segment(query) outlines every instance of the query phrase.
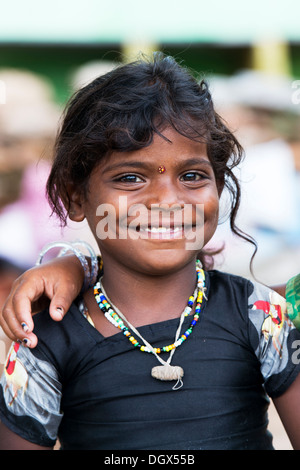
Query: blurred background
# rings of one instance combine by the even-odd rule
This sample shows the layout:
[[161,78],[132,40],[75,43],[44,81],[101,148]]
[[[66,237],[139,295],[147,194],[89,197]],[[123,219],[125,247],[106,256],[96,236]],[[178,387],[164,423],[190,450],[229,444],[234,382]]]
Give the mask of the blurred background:
[[[85,224],[70,225],[62,231],[57,221],[50,214],[44,192],[45,184],[51,162],[53,144],[62,109],[75,89],[119,63],[134,59],[140,52],[149,54],[157,49],[173,56],[192,70],[195,76],[209,80],[216,107],[244,146],[246,158],[236,172],[241,183],[243,197],[237,223],[240,228],[254,237],[259,247],[254,264],[254,274],[258,280],[271,285],[284,282],[300,271],[300,29],[299,24],[300,4],[298,0],[253,0],[249,2],[213,0],[188,0],[181,2],[166,0],[143,2],[135,0],[112,0],[108,3],[100,0],[53,0],[49,2],[34,0],[7,2],[1,1],[0,10],[0,309],[16,276],[34,264],[41,248],[50,241],[85,239],[93,244]],[[227,209],[228,197],[223,195],[220,225],[210,246],[218,247],[225,243],[223,252],[216,260],[216,268],[250,277],[249,263],[253,248],[230,233]],[[279,448],[290,448],[285,436],[275,419],[275,434]],[[7,352],[7,343],[0,331],[0,368]]]

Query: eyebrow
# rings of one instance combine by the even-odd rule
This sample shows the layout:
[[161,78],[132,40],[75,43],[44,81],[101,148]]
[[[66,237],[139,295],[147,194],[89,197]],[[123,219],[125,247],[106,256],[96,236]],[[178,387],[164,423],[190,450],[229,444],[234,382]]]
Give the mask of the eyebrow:
[[198,157],[200,158],[192,158],[185,160],[182,162],[182,166],[189,166],[200,165],[198,164],[203,165],[203,164],[208,166],[212,168],[212,165],[210,161],[204,158]]
[[[128,161],[123,161],[118,163],[110,165],[106,168],[103,169],[103,173],[116,170],[119,168],[132,168],[149,169],[153,166],[152,162],[136,161],[126,162]],[[180,167],[185,167],[199,165],[203,165],[203,164],[212,168],[212,165],[210,161],[206,159],[199,157],[201,158],[192,158],[184,160],[177,165]]]
[[103,169],[103,173],[115,170],[119,168],[144,168],[142,169],[150,168],[151,166],[151,164],[141,161],[133,161],[131,162],[123,161],[118,163],[110,165],[106,168]]

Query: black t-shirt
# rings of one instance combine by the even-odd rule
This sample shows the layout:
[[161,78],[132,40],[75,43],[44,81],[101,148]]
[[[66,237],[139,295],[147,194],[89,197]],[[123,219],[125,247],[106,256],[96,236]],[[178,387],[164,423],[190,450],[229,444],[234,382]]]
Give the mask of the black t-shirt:
[[[164,382],[151,377],[151,368],[159,364],[154,355],[137,350],[121,332],[107,338],[103,337],[86,318],[75,302],[62,322],[54,322],[45,311],[34,317],[36,333],[39,339],[38,346],[32,350],[15,343],[10,350],[0,386],[0,417],[9,428],[26,439],[41,445],[53,446],[58,436],[62,449],[148,450],[243,449],[272,449],[272,436],[267,432],[269,396],[276,397],[285,392],[300,371],[297,349],[300,333],[285,316],[285,301],[279,295],[263,286],[238,277],[211,270],[206,276],[208,302],[204,300],[200,318],[189,338],[176,350],[171,363],[184,369],[183,386],[173,391],[174,382]],[[178,318],[138,328],[140,332],[154,347],[164,346],[173,342],[178,325]],[[182,330],[188,328],[192,318],[186,317]]]

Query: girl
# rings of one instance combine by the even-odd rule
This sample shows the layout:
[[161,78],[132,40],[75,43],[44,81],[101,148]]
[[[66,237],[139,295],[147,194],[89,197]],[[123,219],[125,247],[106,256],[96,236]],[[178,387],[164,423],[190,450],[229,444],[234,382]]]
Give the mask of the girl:
[[[63,449],[272,449],[272,439],[267,430],[268,395],[273,399],[295,448],[300,448],[299,362],[295,350],[300,334],[285,317],[285,301],[270,289],[242,278],[210,270],[209,257],[204,248],[214,234],[218,221],[219,198],[225,186],[232,194],[231,229],[242,236],[234,224],[239,201],[239,187],[232,170],[241,159],[241,148],[214,110],[209,90],[204,82],[198,83],[171,58],[156,55],[152,62],[142,61],[122,66],[97,79],[77,93],[67,109],[56,146],[56,155],[47,188],[49,199],[55,213],[65,222],[67,215],[77,222],[86,218],[99,246],[102,259],[98,282],[76,298],[61,322],[55,322],[42,311],[35,316],[35,337],[26,313],[27,330],[25,343],[15,342],[9,353],[0,388],[1,448],[51,449],[58,438]],[[58,281],[70,282],[70,297],[75,297],[83,280],[77,260],[62,258],[55,262],[55,281],[51,266],[38,268],[24,277],[32,281],[42,268],[46,281],[44,292],[52,297]],[[38,289],[33,286],[30,295],[33,300]]]

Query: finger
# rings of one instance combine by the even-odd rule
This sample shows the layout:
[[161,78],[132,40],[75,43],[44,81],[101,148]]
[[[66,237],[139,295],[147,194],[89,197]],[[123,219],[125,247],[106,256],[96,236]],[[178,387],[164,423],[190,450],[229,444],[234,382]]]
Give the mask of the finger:
[[54,286],[52,295],[47,294],[51,299],[49,310],[50,315],[54,321],[61,321],[70,308],[73,301],[78,295],[78,285],[73,282],[72,279],[67,279],[67,282],[57,282]]
[[38,342],[38,338],[37,337],[34,333],[29,333],[31,334],[26,333],[26,337],[22,338],[21,340],[23,344],[24,345],[29,348],[35,348]]
[[53,296],[53,297],[50,303],[49,312],[53,320],[57,321],[61,321],[66,313],[69,309],[71,305],[74,298],[74,295],[72,298],[68,295],[69,296],[65,296],[62,294],[58,293]]
[[32,348],[36,346],[38,341],[36,335],[31,332],[25,331],[24,332],[24,328],[20,327],[19,321],[14,317],[12,317],[10,323],[9,328],[5,321],[2,321],[1,327],[6,336],[10,338],[11,340],[16,341],[20,341],[26,346]]
[[7,321],[8,325],[15,319],[19,322],[20,327],[27,332],[27,331],[32,332],[34,327],[34,323],[32,317],[32,310],[31,306],[36,294],[35,290],[31,291],[27,290],[25,294],[21,288],[15,292],[13,297],[11,301],[11,308],[6,313],[5,308],[3,315]]
[[[32,317],[31,303],[39,294],[41,286],[38,286],[39,282],[30,284],[25,282],[16,285],[3,307],[1,325],[5,321],[7,334],[9,337],[13,336],[19,339],[24,337],[24,332],[27,335],[32,332],[34,325]],[[12,331],[10,334],[8,330]]]
[[24,321],[22,327],[22,322],[19,321],[15,315],[13,310],[7,305],[3,309],[1,322],[1,326],[5,333],[10,339],[15,340],[25,337],[25,333],[30,332],[29,328],[25,326],[25,322],[29,323],[29,320]]

